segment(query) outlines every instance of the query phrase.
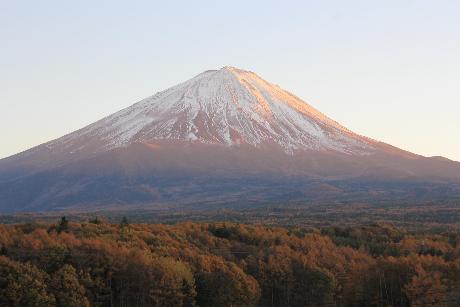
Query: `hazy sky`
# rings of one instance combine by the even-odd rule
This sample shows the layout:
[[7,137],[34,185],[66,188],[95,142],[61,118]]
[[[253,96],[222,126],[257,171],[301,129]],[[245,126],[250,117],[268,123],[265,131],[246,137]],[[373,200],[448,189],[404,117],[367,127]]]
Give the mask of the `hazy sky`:
[[5,157],[73,131],[163,89],[190,78],[203,71],[228,65],[250,70],[294,93],[324,113],[356,132],[423,155],[441,155],[460,161],[460,1],[403,1],[326,1],[123,1],[0,1],[0,157]]

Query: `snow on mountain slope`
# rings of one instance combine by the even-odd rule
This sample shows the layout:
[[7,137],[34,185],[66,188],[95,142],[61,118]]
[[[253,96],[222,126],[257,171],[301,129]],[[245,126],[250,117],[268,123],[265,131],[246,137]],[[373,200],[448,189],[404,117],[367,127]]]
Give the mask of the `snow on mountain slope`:
[[299,150],[328,150],[357,155],[368,155],[376,150],[374,141],[355,134],[288,92],[264,80],[254,73],[231,67],[225,67],[219,70],[206,71],[185,82],[158,93],[82,129],[46,144],[51,151],[76,154],[81,151],[102,152],[136,143],[152,144],[161,140],[185,141],[232,146],[246,144],[258,147],[265,145],[279,145],[287,154]]

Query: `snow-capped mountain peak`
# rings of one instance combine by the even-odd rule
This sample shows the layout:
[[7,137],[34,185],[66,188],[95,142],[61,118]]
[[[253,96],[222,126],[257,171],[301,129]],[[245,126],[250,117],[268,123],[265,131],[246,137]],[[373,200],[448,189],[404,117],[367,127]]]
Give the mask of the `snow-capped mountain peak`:
[[395,200],[446,200],[447,192],[456,200],[460,194],[460,163],[437,158],[426,158],[353,133],[292,94],[264,80],[255,73],[232,67],[225,67],[219,70],[206,71],[189,80],[165,90],[70,134],[0,161],[0,212],[60,209],[65,208],[98,208],[133,204],[150,206],[157,204],[207,204],[300,201],[330,201]]
[[297,97],[275,85],[271,84],[252,72],[225,65],[221,70],[208,70],[182,83],[156,94],[80,130],[48,144],[49,149],[60,147],[60,151],[74,152],[84,150],[99,152],[126,146],[133,143],[142,143],[153,144],[161,140],[184,141],[231,146],[238,146],[244,144],[259,147],[267,144],[280,146],[287,154],[299,150],[330,150],[353,154],[367,154],[374,150],[373,141],[355,134],[318,111]]

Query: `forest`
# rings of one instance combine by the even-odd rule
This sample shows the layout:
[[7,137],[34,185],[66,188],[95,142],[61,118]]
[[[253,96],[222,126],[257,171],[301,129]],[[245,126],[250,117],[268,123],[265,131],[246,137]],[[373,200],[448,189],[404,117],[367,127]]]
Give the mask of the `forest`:
[[282,227],[222,222],[188,222],[169,224],[151,224],[131,223],[126,217],[116,223],[96,218],[85,221],[76,221],[64,217],[53,222],[32,222],[0,225],[0,306],[281,306],[460,306],[460,232],[454,230],[435,233],[405,230],[388,223],[381,223],[353,226],[314,228]]

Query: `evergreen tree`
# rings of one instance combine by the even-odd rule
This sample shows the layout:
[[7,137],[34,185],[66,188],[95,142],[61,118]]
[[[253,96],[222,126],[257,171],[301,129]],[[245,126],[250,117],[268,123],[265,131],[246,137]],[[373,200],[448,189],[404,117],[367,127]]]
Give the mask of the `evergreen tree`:
[[57,232],[59,233],[63,232],[68,231],[69,227],[69,223],[66,217],[64,215],[62,218],[61,216],[61,221],[59,223],[57,228]]
[[90,223],[98,225],[102,222],[98,219],[97,215],[93,220],[90,220]]
[[129,226],[129,224],[128,220],[126,216],[123,216],[122,220],[120,224],[120,227],[123,228]]

